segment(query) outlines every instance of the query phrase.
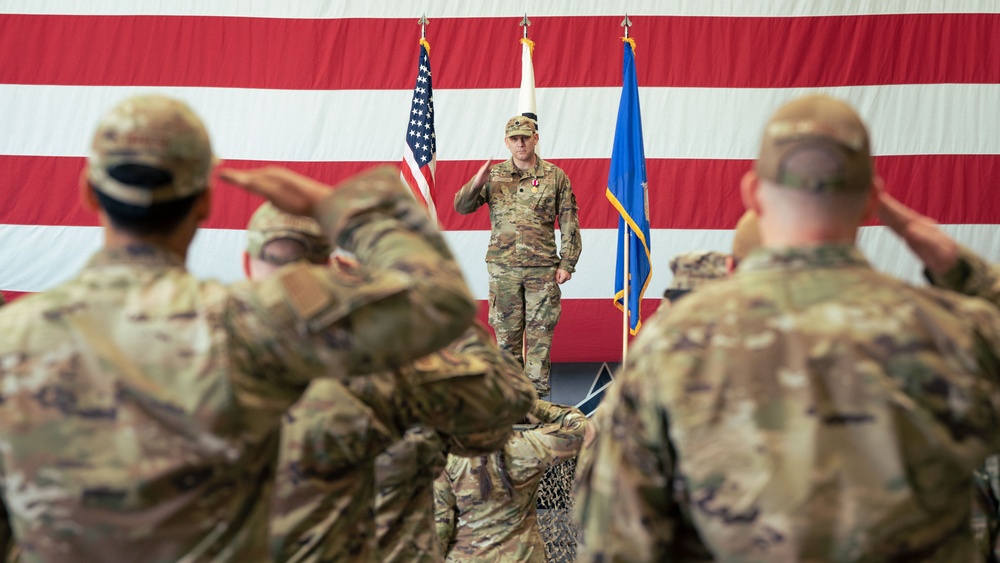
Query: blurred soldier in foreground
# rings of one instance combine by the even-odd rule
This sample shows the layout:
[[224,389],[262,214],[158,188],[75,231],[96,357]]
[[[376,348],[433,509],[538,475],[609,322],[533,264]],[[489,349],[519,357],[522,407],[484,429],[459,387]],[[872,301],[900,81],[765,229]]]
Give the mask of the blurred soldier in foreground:
[[[880,216],[883,222],[901,236],[924,263],[926,267],[925,274],[931,283],[969,295],[983,298],[1000,307],[1000,266],[992,265],[969,250],[959,245],[931,219],[908,208],[887,194],[883,194],[881,199]],[[1000,561],[1000,455],[991,455],[974,473],[973,508],[973,532],[983,560],[991,562]]]
[[521,563],[541,563],[547,560],[543,541],[538,528],[536,511],[538,488],[547,469],[573,457],[579,452],[585,436],[591,432],[587,419],[578,409],[537,400],[529,413],[529,422],[541,424],[529,426],[518,425],[502,450],[478,459],[449,456],[446,470],[438,478],[434,486],[434,493],[437,533],[449,561],[483,561]]
[[[489,206],[492,231],[486,258],[489,275],[489,322],[495,332],[500,346],[521,363],[541,398],[550,394],[550,352],[554,330],[561,314],[561,284],[570,280],[580,256],[582,246],[575,198],[569,179],[560,168],[541,159],[535,152],[538,136],[534,121],[519,115],[509,119],[505,127],[505,144],[511,152],[511,159],[493,166],[488,160],[473,178],[456,193],[453,206],[458,213],[471,214],[485,204]],[[558,219],[562,243],[556,248],[555,224]]]
[[623,372],[605,400],[612,425],[597,436],[594,467],[583,483],[575,507],[585,535],[580,561],[973,561],[977,559],[969,521],[972,471],[1000,446],[1000,313],[989,303],[934,288],[916,288],[873,271],[854,245],[858,227],[877,206],[882,181],[873,174],[868,135],[854,111],[844,103],[824,96],[809,96],[784,105],[766,125],[758,161],[741,183],[744,204],[757,212],[762,245],[742,262],[733,278],[700,289],[642,329]]
[[[270,528],[272,555],[279,561],[440,561],[442,557],[434,530],[433,480],[444,467],[446,447],[465,455],[479,455],[500,448],[511,432],[511,424],[524,416],[534,399],[531,385],[511,358],[506,360],[484,327],[476,324],[447,348],[416,361],[412,367],[351,379],[346,385],[333,378],[315,379],[284,417]],[[283,213],[267,202],[254,213],[248,225],[246,263],[248,276],[256,281],[279,273],[281,267],[303,261],[319,265],[329,263],[331,249],[315,219]],[[338,254],[334,261],[343,274],[363,279],[363,269],[355,261]]]
[[469,324],[476,309],[459,271],[438,231],[389,169],[361,175],[332,188],[285,170],[223,171],[223,178],[271,199],[280,209],[316,218],[328,239],[354,252],[372,270],[367,280],[304,264],[289,267],[267,280],[229,286],[196,280],[183,265],[198,224],[209,215],[214,158],[206,129],[185,104],[159,95],[126,99],[100,120],[81,183],[81,198],[100,215],[106,243],[76,278],[45,293],[26,297],[0,310],[0,444],[4,497],[24,561],[259,561],[266,557],[266,519],[279,418],[313,378],[324,375],[344,376],[402,366],[454,340]]

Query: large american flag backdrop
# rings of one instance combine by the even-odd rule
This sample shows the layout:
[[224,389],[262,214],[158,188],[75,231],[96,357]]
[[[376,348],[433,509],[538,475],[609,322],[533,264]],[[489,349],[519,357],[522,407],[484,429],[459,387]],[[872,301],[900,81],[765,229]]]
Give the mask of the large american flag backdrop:
[[[699,248],[726,250],[741,209],[737,183],[755,155],[761,126],[777,105],[806,91],[821,90],[852,101],[872,127],[878,168],[894,195],[937,218],[962,241],[996,261],[1000,253],[1000,7],[992,0],[883,0],[876,2],[761,0],[561,0],[517,2],[350,0],[215,0],[207,3],[190,0],[3,0],[0,23],[0,288],[10,295],[42,291],[71,276],[102,241],[96,218],[77,203],[78,176],[96,118],[121,98],[137,92],[158,91],[185,99],[204,117],[225,165],[242,168],[277,162],[331,183],[379,162],[398,166],[410,108],[422,12],[429,17],[438,153],[436,199],[440,221],[478,299],[486,300],[485,256],[489,224],[486,210],[462,217],[450,208],[453,195],[487,158],[503,157],[502,127],[517,105],[523,13],[530,15],[541,131],[540,153],[567,171],[579,201],[584,247],[577,274],[564,287],[564,312],[555,337],[553,361],[610,361],[620,358],[622,321],[612,302],[617,213],[604,197],[621,83],[621,21],[625,12],[632,18],[648,170],[653,275],[642,311],[648,316],[669,280],[668,259],[675,253]],[[218,185],[213,214],[195,241],[188,266],[199,275],[239,280],[244,223],[260,200]],[[868,227],[861,244],[879,268],[916,280],[917,262],[882,227]]]

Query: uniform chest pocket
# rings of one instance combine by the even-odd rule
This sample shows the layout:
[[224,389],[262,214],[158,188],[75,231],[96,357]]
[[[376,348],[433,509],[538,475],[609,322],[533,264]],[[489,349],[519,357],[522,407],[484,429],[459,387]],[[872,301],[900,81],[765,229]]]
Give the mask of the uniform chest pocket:
[[554,223],[557,215],[556,202],[556,190],[553,182],[540,179],[537,193],[533,193],[533,206],[536,214],[543,223],[548,224]]

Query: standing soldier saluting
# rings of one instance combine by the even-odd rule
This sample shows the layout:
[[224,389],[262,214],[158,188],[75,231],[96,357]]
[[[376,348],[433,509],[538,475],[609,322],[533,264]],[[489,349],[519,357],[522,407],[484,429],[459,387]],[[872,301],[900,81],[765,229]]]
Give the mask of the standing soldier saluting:
[[[470,214],[486,203],[490,208],[491,234],[486,260],[489,274],[489,321],[501,346],[521,362],[539,397],[550,395],[550,354],[553,332],[561,314],[560,285],[571,279],[582,248],[577,212],[578,208],[568,177],[560,168],[543,160],[535,153],[538,137],[535,125],[530,118],[518,115],[510,118],[505,127],[505,144],[511,152],[511,159],[492,167],[488,160],[473,178],[455,195],[454,206],[457,213]],[[558,219],[561,235],[561,245],[557,251],[554,226]]]

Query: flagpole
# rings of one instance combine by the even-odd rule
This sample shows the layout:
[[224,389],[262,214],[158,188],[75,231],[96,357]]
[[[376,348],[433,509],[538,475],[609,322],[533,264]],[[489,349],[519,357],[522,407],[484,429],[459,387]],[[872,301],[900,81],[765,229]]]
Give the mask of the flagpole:
[[[630,283],[630,236],[629,225],[626,224],[623,239],[623,291],[623,324],[622,357],[622,368],[625,368],[627,361],[628,339],[630,331],[630,321],[629,317],[630,305],[629,297]],[[632,24],[626,13],[621,25],[624,29],[624,35],[626,39],[629,37],[629,28]]]
[[426,26],[430,21],[426,18],[426,14],[424,13],[418,22],[421,26],[421,39],[426,39]]
[[627,362],[628,336],[630,332],[630,328],[629,313],[630,309],[629,305],[630,273],[630,258],[629,254],[630,248],[630,235],[627,223],[625,226],[625,234],[623,238],[623,258],[624,262],[623,267],[623,327],[622,354],[622,368],[624,368]]

